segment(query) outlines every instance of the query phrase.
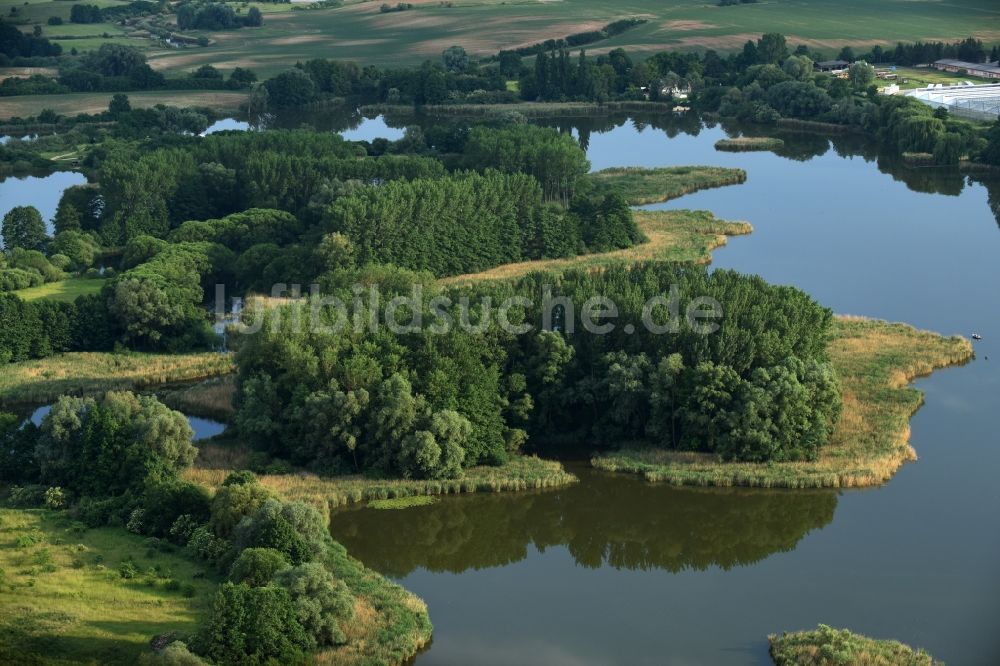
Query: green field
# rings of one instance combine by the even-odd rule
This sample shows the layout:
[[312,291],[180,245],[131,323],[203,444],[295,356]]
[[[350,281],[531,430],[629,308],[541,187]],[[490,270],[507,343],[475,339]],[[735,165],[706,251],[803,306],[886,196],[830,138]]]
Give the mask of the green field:
[[[143,538],[119,528],[87,529],[61,512],[0,508],[0,605],[0,663],[65,664],[71,663],[134,664],[154,635],[170,632],[186,635],[194,632],[207,608],[216,583],[202,575],[202,567],[183,557],[150,549]],[[119,564],[130,559],[140,574],[128,580],[120,577]]]
[[955,85],[967,80],[977,84],[989,83],[989,80],[967,75],[963,76],[956,73],[950,73],[928,68],[898,67],[896,71],[897,79],[893,81],[885,81],[886,84],[895,83],[899,85],[901,89],[912,89],[925,87],[931,84],[938,84]]
[[15,291],[14,293],[25,301],[32,301],[42,299],[70,302],[75,301],[78,296],[98,293],[106,281],[103,279],[71,278],[64,280],[49,283],[36,287]]
[[[69,21],[71,8],[74,3],[57,0],[30,0],[26,2],[13,0],[0,0],[0,15],[4,20],[17,26],[25,32],[31,32],[36,25],[41,26],[43,36],[59,43],[67,54],[74,48],[79,52],[95,50],[104,42],[110,42],[135,46],[139,48],[148,49],[153,42],[133,28],[111,22],[88,24],[74,24]],[[128,4],[122,0],[87,0],[85,4],[106,7]],[[65,22],[61,25],[48,25],[47,20],[51,17],[60,17]],[[17,13],[11,14],[12,8]]]
[[[0,120],[16,116],[23,117],[35,116],[44,109],[50,109],[62,115],[73,116],[82,113],[95,114],[106,110],[114,93],[69,93],[71,94],[0,97]],[[211,108],[218,111],[236,111],[246,99],[246,93],[230,91],[166,91],[146,92],[127,92],[131,105],[136,108],[145,108],[161,104],[188,107],[194,106]]]
[[803,43],[832,55],[844,45],[860,46],[926,39],[952,40],[973,35],[991,44],[1000,42],[1000,6],[992,0],[957,0],[938,2],[843,0],[765,1],[750,5],[719,7],[709,0],[682,0],[670,3],[642,0],[608,3],[595,0],[534,1],[460,0],[449,8],[436,0],[416,1],[412,10],[380,14],[378,2],[357,3],[334,9],[269,13],[262,28],[207,34],[215,42],[207,48],[151,51],[153,67],[170,71],[188,71],[208,62],[226,70],[241,65],[268,76],[299,60],[319,57],[352,60],[365,63],[406,63],[438,57],[443,49],[455,43],[478,55],[598,28],[619,17],[638,16],[649,18],[649,23],[591,47],[593,53],[617,46],[647,54],[670,48],[736,50],[749,38],[773,31],[785,33],[792,44]]
[[[803,43],[832,55],[843,46],[894,45],[897,41],[954,40],[972,35],[989,44],[1000,43],[1000,6],[992,0],[944,0],[935,2],[846,0],[764,0],[755,4],[719,8],[713,0],[680,0],[670,3],[642,0],[608,3],[595,0],[510,0],[459,0],[450,4],[432,0],[414,0],[412,10],[382,13],[379,2],[347,2],[343,7],[313,10],[266,3],[256,5],[267,14],[264,27],[223,32],[187,33],[207,36],[213,43],[205,48],[162,49],[136,29],[112,24],[68,25],[71,4],[54,0],[0,0],[0,14],[26,31],[41,23],[44,34],[59,37],[87,35],[86,39],[60,39],[65,49],[92,50],[102,41],[99,35],[106,32],[116,41],[130,43],[147,50],[154,67],[169,72],[186,72],[208,62],[228,71],[237,66],[249,67],[267,77],[301,60],[320,57],[384,64],[403,64],[438,57],[443,49],[457,43],[478,56],[601,27],[614,20],[630,16],[648,18],[648,23],[588,48],[593,53],[620,46],[643,55],[667,49],[683,49],[732,51],[765,32],[782,32],[792,44]],[[46,19],[56,14],[68,22],[62,26],[47,26]],[[97,0],[96,5],[114,5],[116,0]],[[8,16],[12,7],[18,11],[15,17]]]

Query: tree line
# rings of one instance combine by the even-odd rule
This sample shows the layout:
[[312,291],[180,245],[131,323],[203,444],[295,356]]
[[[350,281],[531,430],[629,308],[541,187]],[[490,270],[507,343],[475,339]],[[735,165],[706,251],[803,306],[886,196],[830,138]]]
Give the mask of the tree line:
[[[428,277],[395,273],[390,281],[364,270],[333,271],[321,278],[325,294],[340,295],[347,306],[347,321],[369,321],[372,305],[356,299],[350,285],[378,283],[383,298],[409,293],[414,283],[423,285],[422,326],[403,333],[334,325],[337,312],[293,305],[268,314],[261,332],[247,337],[236,354],[239,372],[236,424],[242,437],[273,456],[329,473],[370,470],[385,474],[425,478],[456,477],[464,466],[503,462],[527,442],[589,449],[617,441],[641,441],[661,448],[702,451],[733,460],[753,461],[813,459],[829,439],[840,408],[839,383],[825,355],[832,314],[795,288],[769,286],[759,278],[697,267],[653,264],[604,271],[530,276],[515,283],[484,284],[438,292]],[[678,308],[683,313],[696,296],[709,296],[721,303],[725,314],[716,333],[707,336],[685,328],[661,333],[644,328],[644,309],[651,298],[671,293],[671,286],[678,288]],[[599,336],[581,330],[572,310],[595,296],[608,297],[618,308],[614,332]],[[495,305],[515,296],[530,300],[507,313],[511,323],[533,323],[536,329],[522,336],[503,329],[479,308],[487,297]],[[466,321],[472,326],[435,330],[436,316],[427,303],[434,296],[449,296],[451,322]],[[671,307],[656,311],[656,323],[666,325]],[[543,294],[547,284],[551,290],[548,315]],[[471,311],[460,307],[464,296],[472,304]],[[326,331],[310,324],[327,323]]]
[[[261,486],[251,472],[232,473],[212,497],[204,487],[181,479],[180,472],[191,465],[197,453],[187,419],[150,396],[138,396],[128,392],[110,392],[99,398],[60,397],[38,427],[7,414],[0,415],[0,479],[10,484],[9,501],[18,506],[64,509],[89,527],[116,526],[147,537],[149,546],[169,550],[179,549],[214,569],[223,580],[197,633],[169,647],[172,657],[189,664],[212,663],[302,663],[315,651],[347,642],[346,628],[353,617],[355,594],[335,572],[351,577],[362,570],[330,536],[325,517],[311,505],[283,501]],[[124,578],[132,575],[124,562],[119,573]]]

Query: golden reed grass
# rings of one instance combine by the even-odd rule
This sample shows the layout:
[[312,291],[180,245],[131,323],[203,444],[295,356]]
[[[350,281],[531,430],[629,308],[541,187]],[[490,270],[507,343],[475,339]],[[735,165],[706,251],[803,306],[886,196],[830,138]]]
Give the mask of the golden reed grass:
[[843,411],[830,442],[822,448],[817,461],[760,464],[723,462],[711,455],[650,449],[628,450],[594,457],[591,464],[603,470],[640,473],[649,481],[662,481],[678,485],[785,487],[792,488],[873,486],[887,481],[905,462],[915,460],[917,455],[909,442],[910,431],[909,420],[923,403],[923,393],[909,386],[912,380],[940,368],[965,362],[972,357],[972,344],[962,337],[946,337],[902,324],[852,317],[837,317],[828,350],[843,387]]

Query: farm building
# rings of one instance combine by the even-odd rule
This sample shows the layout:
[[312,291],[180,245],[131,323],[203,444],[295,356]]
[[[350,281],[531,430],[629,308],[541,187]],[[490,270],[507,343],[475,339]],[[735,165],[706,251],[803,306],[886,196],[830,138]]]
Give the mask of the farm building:
[[901,94],[913,97],[934,108],[942,107],[957,116],[979,120],[992,121],[1000,118],[1000,83],[976,85],[967,82],[963,85],[932,85],[928,87],[906,91]]
[[815,63],[814,68],[821,72],[828,72],[833,73],[845,71],[849,68],[850,64],[849,62],[842,60],[832,60],[828,61],[822,61]]
[[933,67],[938,70],[957,73],[964,71],[967,75],[990,79],[1000,79],[1000,65],[997,63],[986,64],[978,63],[974,63],[950,59],[942,59],[933,63]]

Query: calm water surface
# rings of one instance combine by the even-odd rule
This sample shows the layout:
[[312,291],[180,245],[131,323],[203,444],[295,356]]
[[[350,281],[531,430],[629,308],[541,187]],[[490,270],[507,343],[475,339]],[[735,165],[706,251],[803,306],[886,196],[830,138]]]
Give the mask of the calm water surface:
[[[426,600],[436,629],[432,646],[417,658],[418,664],[767,664],[766,634],[826,623],[925,647],[937,657],[953,664],[1000,664],[1000,436],[1000,295],[1000,183],[980,183],[938,169],[899,169],[862,139],[786,135],[783,153],[717,153],[712,144],[726,133],[691,120],[603,120],[545,121],[572,133],[584,144],[595,169],[625,165],[720,165],[747,169],[747,184],[697,193],[657,207],[707,209],[724,218],[750,220],[756,230],[716,252],[715,266],[760,274],[772,282],[797,285],[836,311],[899,320],[945,333],[982,333],[975,361],[917,382],[928,401],[913,420],[912,442],[921,457],[880,489],[808,492],[671,488],[572,465],[582,482],[566,489],[536,493],[442,498],[436,505],[401,512],[346,509],[334,515],[331,530],[361,561],[394,578]],[[35,205],[49,221],[64,187],[85,182],[81,174],[0,179],[0,216],[15,205]],[[273,126],[296,127],[306,121],[320,130],[343,131],[350,139],[398,138],[413,118],[387,121],[326,112],[278,118]],[[214,434],[212,426],[193,421],[200,438]]]
[[435,505],[403,511],[346,510],[333,515],[331,532],[362,560],[426,599],[435,627],[434,641],[417,664],[767,664],[766,634],[827,624],[925,647],[940,659],[957,664],[1000,664],[1000,462],[1000,354],[995,340],[1000,339],[1000,233],[986,186],[938,170],[897,170],[861,140],[789,136],[785,157],[769,153],[719,153],[712,144],[725,135],[721,128],[653,128],[634,121],[572,130],[585,143],[594,168],[701,164],[740,167],[749,171],[747,184],[693,194],[661,207],[709,209],[722,218],[750,220],[756,231],[717,252],[715,265],[760,274],[771,281],[799,286],[838,312],[901,320],[946,333],[983,334],[975,362],[917,382],[928,402],[913,420],[912,442],[921,457],[879,489],[810,492],[671,488],[573,466],[582,482],[566,489],[541,493],[444,498]]
[[81,173],[64,171],[41,176],[32,175],[0,177],[0,220],[11,209],[18,206],[33,206],[38,209],[47,227],[48,232],[52,233],[51,221],[54,216],[63,190],[71,186],[86,184],[86,179]]
[[[213,437],[222,433],[225,429],[225,424],[217,421],[186,414],[184,415],[194,433],[193,440],[196,441]],[[40,425],[45,416],[51,411],[51,405],[44,405],[33,409],[27,417],[34,425]]]

